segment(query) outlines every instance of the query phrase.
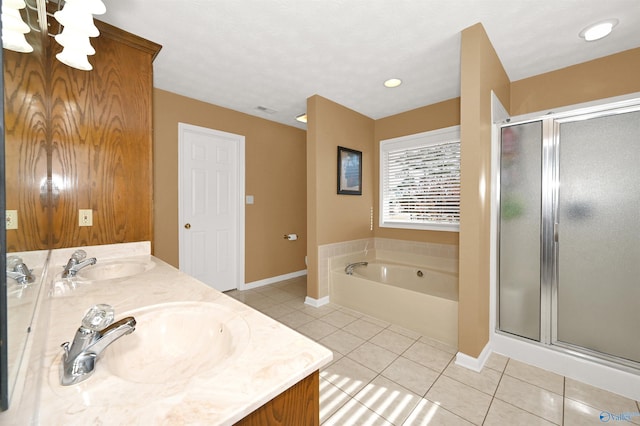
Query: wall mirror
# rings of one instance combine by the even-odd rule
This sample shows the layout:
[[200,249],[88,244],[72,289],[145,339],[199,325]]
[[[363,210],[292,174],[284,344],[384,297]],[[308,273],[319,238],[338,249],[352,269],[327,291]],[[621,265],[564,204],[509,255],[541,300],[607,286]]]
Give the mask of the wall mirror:
[[[91,56],[90,71],[61,60],[62,45],[48,36],[64,31],[51,16],[51,10],[61,6],[58,0],[26,0],[27,6],[20,11],[32,30],[25,36],[31,52],[25,54],[3,48],[4,104],[4,193],[5,208],[16,212],[18,228],[5,230],[1,259],[18,255],[34,274],[30,290],[17,288],[13,278],[3,278],[3,303],[0,299],[0,315],[8,320],[0,323],[3,333],[3,351],[0,374],[5,404],[10,401],[15,379],[32,319],[42,271],[49,249],[144,241],[152,241],[153,229],[152,97],[153,83],[152,62],[162,46],[97,20],[93,21],[100,34],[90,40],[97,54]],[[92,210],[93,225],[79,226],[79,212],[86,209]],[[7,298],[21,295],[14,303]],[[136,200],[136,209],[131,209],[131,200]],[[61,2],[64,8],[73,2]]]
[[[0,87],[3,92],[1,141],[0,152],[3,165],[0,181],[2,212],[8,209],[17,212],[8,225],[4,220],[2,225],[0,263],[6,271],[0,279],[1,286],[0,299],[0,411],[8,409],[27,341],[49,251],[38,243],[39,250],[34,250],[26,240],[31,238],[31,230],[40,228],[42,224],[19,220],[18,211],[40,209],[41,204],[32,197],[25,197],[25,188],[35,185],[23,177],[43,164],[31,161],[31,151],[37,149],[43,137],[36,115],[30,112],[34,99],[30,99],[28,93],[20,88],[34,69],[42,69],[45,41],[41,32],[31,31],[25,38],[33,49],[32,53],[21,53],[3,48],[0,64],[5,78],[0,80]],[[38,22],[38,8],[44,7],[44,2],[32,0],[22,12],[24,17],[32,22]],[[11,228],[17,225],[21,229],[19,233]]]
[[[7,345],[8,341],[7,337],[8,331],[7,322],[8,318],[7,311],[7,297],[8,295],[6,275],[3,274],[0,279],[0,411],[5,411],[8,407],[8,401],[9,397],[8,386],[8,350]],[[0,229],[0,267],[6,269],[6,242],[5,221],[3,220]],[[5,160],[4,151],[4,101],[0,105],[0,112],[2,112],[2,121],[0,121],[0,161],[4,164]],[[0,171],[0,207],[4,212],[6,208],[5,201],[5,166]],[[4,88],[3,79],[0,79],[0,91],[4,94]],[[0,55],[0,66],[3,66],[3,55]]]

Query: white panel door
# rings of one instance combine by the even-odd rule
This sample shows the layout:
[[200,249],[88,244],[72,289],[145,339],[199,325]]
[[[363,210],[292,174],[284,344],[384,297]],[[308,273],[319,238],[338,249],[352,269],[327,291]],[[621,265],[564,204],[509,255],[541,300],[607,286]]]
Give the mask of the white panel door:
[[237,135],[182,123],[179,123],[179,188],[180,208],[179,212],[180,234],[179,260],[181,270],[220,291],[235,289],[244,281],[244,137]]

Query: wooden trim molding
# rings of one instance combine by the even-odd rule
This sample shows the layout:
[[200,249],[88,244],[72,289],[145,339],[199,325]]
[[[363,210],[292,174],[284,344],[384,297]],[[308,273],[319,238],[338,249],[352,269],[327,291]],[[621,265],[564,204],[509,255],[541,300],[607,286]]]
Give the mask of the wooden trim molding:
[[102,35],[106,35],[111,39],[147,53],[151,55],[151,60],[153,61],[161,49],[161,45],[128,32],[99,20],[93,20]]

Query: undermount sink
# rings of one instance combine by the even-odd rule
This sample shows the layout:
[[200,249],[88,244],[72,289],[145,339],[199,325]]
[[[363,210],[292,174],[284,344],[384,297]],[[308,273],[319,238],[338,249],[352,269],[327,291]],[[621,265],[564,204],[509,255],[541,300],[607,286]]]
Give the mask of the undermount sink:
[[137,323],[135,331],[129,335],[113,343],[103,354],[101,362],[112,374],[131,382],[151,384],[158,384],[188,379],[199,374],[211,374],[224,368],[245,349],[249,341],[250,331],[247,322],[231,310],[220,304],[205,302],[176,302],[151,306],[119,314],[118,317],[134,316]]
[[130,277],[147,271],[155,267],[155,262],[151,261],[125,260],[115,260],[113,261],[106,261],[102,264],[99,260],[95,265],[86,267],[77,272],[76,276],[80,279],[92,281],[107,280]]

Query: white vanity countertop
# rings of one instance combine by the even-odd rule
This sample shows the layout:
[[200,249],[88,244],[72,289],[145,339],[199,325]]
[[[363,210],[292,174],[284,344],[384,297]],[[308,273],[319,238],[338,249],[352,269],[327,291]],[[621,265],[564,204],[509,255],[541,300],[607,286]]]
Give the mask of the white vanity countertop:
[[[77,285],[73,291],[55,293],[48,301],[50,305],[50,324],[42,373],[43,377],[40,391],[39,422],[45,424],[191,424],[225,425],[233,424],[332,360],[331,351],[257,311],[211,288],[154,257],[127,250],[126,260],[152,261],[156,264],[152,269],[132,277]],[[61,343],[71,341],[87,309],[100,302],[114,306],[116,321],[124,317],[128,311],[150,305],[181,301],[214,302],[246,321],[250,334],[247,346],[221,369],[196,374],[190,378],[160,384],[136,383],[110,373],[104,359],[100,359],[92,376],[85,381],[71,386],[60,386],[58,367],[62,353]],[[58,263],[64,264],[69,254],[54,252],[49,270],[59,275]],[[104,258],[92,248],[86,248],[88,256],[97,256],[99,265]],[[126,335],[113,344],[126,344]],[[149,360],[153,359],[154,353],[148,353]]]

